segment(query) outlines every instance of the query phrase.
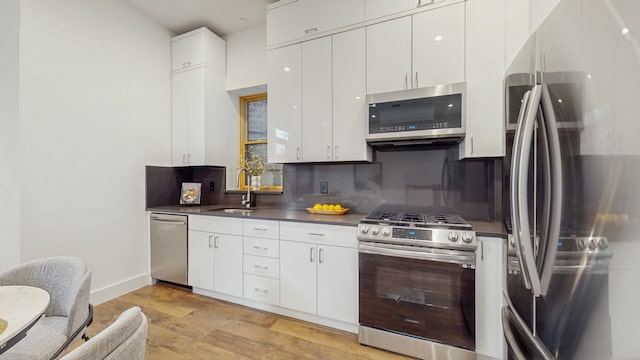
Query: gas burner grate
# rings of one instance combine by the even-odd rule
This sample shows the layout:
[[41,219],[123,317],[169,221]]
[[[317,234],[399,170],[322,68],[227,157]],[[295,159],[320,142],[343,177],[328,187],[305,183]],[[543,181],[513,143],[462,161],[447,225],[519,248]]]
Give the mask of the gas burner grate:
[[398,221],[398,218],[399,220],[401,214],[399,212],[381,211],[377,211],[370,213],[365,219],[369,220],[386,221]]
[[401,217],[400,216],[400,221],[406,223],[411,223],[422,224],[425,222],[423,214],[419,213],[403,213]]
[[459,225],[470,226],[461,216],[454,214],[426,214],[426,223],[429,224],[453,225]]

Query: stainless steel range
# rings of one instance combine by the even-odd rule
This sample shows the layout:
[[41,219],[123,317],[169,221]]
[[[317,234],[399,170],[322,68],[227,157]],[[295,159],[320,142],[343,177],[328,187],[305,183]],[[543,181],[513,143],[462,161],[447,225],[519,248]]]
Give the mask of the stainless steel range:
[[359,343],[365,344],[423,359],[475,359],[475,253],[477,245],[476,234],[461,216],[444,212],[435,212],[419,209],[406,209],[388,208],[373,212],[359,222],[358,228],[359,250]]

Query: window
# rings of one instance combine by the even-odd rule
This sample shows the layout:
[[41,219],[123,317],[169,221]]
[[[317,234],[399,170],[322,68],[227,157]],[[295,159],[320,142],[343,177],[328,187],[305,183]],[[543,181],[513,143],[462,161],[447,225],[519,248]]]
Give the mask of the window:
[[[267,93],[254,95],[246,96],[240,98],[240,159],[244,159],[244,161],[250,160],[251,152],[261,155],[262,158],[267,160],[264,173],[261,176],[261,190],[271,190],[282,191],[282,170],[283,166],[280,164],[269,164],[267,157]],[[240,183],[240,189],[246,189],[246,177],[242,175]]]

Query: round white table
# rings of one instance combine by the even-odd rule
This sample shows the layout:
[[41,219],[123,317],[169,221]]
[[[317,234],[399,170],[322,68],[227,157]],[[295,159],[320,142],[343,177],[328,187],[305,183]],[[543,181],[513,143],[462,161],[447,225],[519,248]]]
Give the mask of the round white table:
[[0,350],[0,354],[4,352],[16,343],[26,336],[27,330],[36,323],[48,307],[50,300],[50,296],[48,292],[40,288],[28,286],[0,286],[0,324]]

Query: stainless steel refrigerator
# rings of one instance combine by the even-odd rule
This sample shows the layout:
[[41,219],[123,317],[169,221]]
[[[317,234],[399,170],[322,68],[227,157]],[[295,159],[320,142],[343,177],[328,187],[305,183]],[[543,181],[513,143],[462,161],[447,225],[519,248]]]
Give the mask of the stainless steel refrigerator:
[[640,0],[562,0],[529,39],[509,67],[505,79],[505,100],[507,153],[504,166],[504,210],[509,236],[507,271],[502,318],[509,359],[640,359],[640,342],[635,334],[640,321],[640,212]]

